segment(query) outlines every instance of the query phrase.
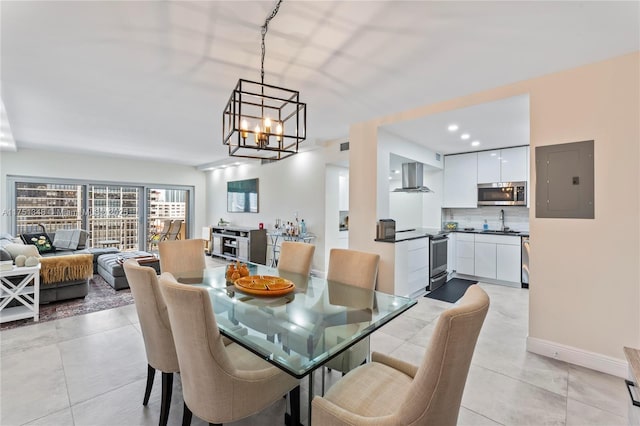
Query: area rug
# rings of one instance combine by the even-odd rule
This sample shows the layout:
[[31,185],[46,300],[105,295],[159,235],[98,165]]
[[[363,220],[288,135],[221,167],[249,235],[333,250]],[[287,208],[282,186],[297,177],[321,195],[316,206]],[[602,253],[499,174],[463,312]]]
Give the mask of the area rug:
[[477,281],[468,280],[456,278],[453,278],[448,281],[442,286],[424,296],[425,297],[439,300],[451,303],[457,302],[464,294],[469,286],[477,283]]
[[[96,274],[90,279],[88,295],[83,298],[73,299],[41,305],[39,311],[39,322],[44,322],[114,308],[123,306],[133,304],[134,300],[129,288],[115,291],[100,275]],[[33,319],[23,319],[0,324],[0,330],[3,330],[38,323],[33,321]]]

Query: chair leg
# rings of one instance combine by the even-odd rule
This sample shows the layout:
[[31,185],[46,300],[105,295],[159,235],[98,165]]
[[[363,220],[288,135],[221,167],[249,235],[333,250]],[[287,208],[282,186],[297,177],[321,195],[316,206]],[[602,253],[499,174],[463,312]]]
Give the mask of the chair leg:
[[183,415],[182,426],[190,426],[192,418],[192,413],[185,402],[183,406]]
[[159,424],[161,426],[166,426],[168,422],[169,413],[171,404],[172,388],[173,380],[173,373],[168,373],[162,372],[162,391],[161,410]]
[[145,406],[149,403],[148,402],[151,392],[153,385],[155,374],[155,369],[149,365],[148,366],[146,388],[143,401],[143,405]]

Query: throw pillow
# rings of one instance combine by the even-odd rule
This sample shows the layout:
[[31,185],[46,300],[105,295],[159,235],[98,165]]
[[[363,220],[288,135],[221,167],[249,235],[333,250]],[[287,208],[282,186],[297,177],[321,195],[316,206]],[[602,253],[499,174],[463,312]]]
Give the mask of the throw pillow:
[[53,242],[53,245],[56,249],[73,250],[77,249],[79,241],[80,233],[80,229],[60,229],[56,231]]
[[34,245],[28,244],[29,245],[21,244],[9,244],[4,247],[11,255],[15,259],[18,255],[23,255],[27,257],[32,256],[39,256],[38,250]]
[[25,244],[31,244],[37,247],[39,253],[46,253],[56,251],[49,237],[46,233],[42,233],[21,234],[21,238]]

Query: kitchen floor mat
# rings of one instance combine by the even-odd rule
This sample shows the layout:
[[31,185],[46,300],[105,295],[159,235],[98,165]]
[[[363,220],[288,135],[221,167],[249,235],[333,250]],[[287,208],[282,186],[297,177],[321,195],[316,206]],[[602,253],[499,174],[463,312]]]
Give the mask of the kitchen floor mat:
[[461,279],[459,278],[453,278],[435,290],[425,295],[424,297],[435,299],[451,303],[454,303],[460,299],[464,294],[469,286],[477,283],[477,281]]

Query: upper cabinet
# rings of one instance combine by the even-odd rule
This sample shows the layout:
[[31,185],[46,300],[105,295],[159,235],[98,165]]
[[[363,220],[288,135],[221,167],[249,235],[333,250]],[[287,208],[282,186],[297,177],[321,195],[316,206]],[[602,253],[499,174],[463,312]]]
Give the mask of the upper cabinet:
[[445,156],[444,161],[444,194],[443,207],[448,208],[477,208],[477,189],[478,165],[477,152],[471,153]]
[[477,183],[510,182],[528,181],[528,153],[529,147],[524,146],[497,150],[477,152],[477,157]]

